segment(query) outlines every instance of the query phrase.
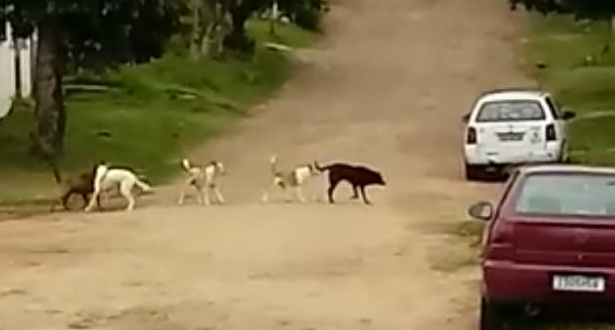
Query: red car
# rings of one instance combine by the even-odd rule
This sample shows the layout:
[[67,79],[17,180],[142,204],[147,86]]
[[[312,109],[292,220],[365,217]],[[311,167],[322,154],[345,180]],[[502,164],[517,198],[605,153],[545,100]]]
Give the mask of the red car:
[[566,306],[581,310],[585,307],[612,307],[615,300],[615,169],[611,168],[570,165],[541,165],[521,167],[513,170],[497,206],[487,202],[479,202],[471,206],[467,212],[474,218],[488,221],[483,234],[481,257],[482,278],[481,285],[480,330],[500,330],[505,328],[511,312],[527,310],[538,311],[545,307]]

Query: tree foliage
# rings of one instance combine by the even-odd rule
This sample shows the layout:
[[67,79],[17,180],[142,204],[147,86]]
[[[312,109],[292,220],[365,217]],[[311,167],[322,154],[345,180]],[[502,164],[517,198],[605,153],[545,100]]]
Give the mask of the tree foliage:
[[526,10],[539,12],[544,15],[552,13],[569,14],[573,14],[578,19],[590,19],[594,20],[599,19],[610,19],[615,13],[615,1],[595,0],[508,0],[509,3],[512,9],[516,9],[521,4]]
[[329,9],[325,0],[189,0],[192,13],[193,32],[191,38],[191,52],[193,56],[206,55],[213,49],[217,50],[214,54],[219,55],[223,45],[225,49],[242,53],[250,53],[254,51],[255,43],[246,33],[245,26],[247,20],[255,14],[268,10],[276,3],[281,14],[289,17],[291,21],[304,28],[318,31],[321,13]]
[[611,48],[612,39],[615,32],[615,1],[601,0],[507,0],[514,11],[519,5],[523,6],[526,10],[538,12],[544,15],[553,14],[568,14],[573,15],[576,20],[585,19],[596,21],[605,21],[607,30],[603,52],[608,52]]
[[[66,122],[62,78],[67,69],[93,68],[102,69],[114,64],[130,62],[145,62],[162,55],[170,37],[185,28],[181,18],[192,17],[191,53],[199,56],[204,53],[219,55],[224,49],[248,53],[254,52],[255,43],[246,33],[246,21],[256,13],[271,6],[274,0],[3,0],[5,13],[14,27],[16,37],[26,37],[36,31],[38,36],[33,94],[36,103],[35,112],[36,125],[32,133],[32,151],[46,158],[54,158],[62,154]],[[318,24],[321,12],[326,9],[325,0],[277,0],[280,10],[299,25],[314,29]]]
[[86,66],[102,67],[111,63],[134,61],[143,62],[162,54],[167,39],[174,31],[179,22],[179,16],[182,9],[181,1],[161,0],[5,0],[5,10],[19,37],[24,37],[34,31],[38,32],[35,69],[34,96],[36,103],[35,114],[36,124],[32,134],[32,151],[46,158],[54,158],[62,153],[66,119],[63,96],[62,77],[69,63],[77,67]]

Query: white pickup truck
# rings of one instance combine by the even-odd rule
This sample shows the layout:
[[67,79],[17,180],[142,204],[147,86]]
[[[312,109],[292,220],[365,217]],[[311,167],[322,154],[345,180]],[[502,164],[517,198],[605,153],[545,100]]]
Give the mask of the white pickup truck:
[[490,90],[479,96],[475,102],[471,111],[462,118],[465,124],[463,148],[465,176],[467,180],[477,180],[483,173],[501,171],[508,166],[532,163],[549,163],[564,162],[568,161],[567,130],[567,120],[574,118],[576,113],[559,109],[550,94],[541,90],[520,88]]

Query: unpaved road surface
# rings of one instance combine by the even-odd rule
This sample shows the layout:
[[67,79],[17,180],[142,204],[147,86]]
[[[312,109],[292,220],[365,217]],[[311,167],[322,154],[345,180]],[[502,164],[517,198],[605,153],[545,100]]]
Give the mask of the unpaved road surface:
[[[228,206],[173,206],[178,187],[161,188],[158,194],[131,213],[59,214],[0,224],[0,330],[73,329],[165,330],[378,329],[471,329],[475,324],[476,269],[463,263],[469,256],[468,242],[443,233],[442,229],[464,220],[466,205],[478,198],[494,198],[498,184],[471,184],[461,181],[460,144],[460,118],[480,89],[523,82],[515,69],[514,46],[518,39],[514,20],[502,0],[353,0],[334,5],[329,18],[329,34],[320,46],[304,55],[310,61],[298,65],[297,76],[274,100],[258,108],[257,115],[240,124],[234,132],[200,150],[193,158],[203,161],[215,158],[224,161],[229,169],[222,188],[228,200]],[[382,171],[389,184],[385,189],[369,189],[374,206],[349,201],[349,187],[340,186],[335,207],[315,200],[303,205],[275,202],[263,206],[258,200],[269,175],[268,158],[277,152],[283,167],[316,159],[324,163],[341,160],[368,164]],[[305,190],[311,198],[322,199],[323,178],[315,178]]]

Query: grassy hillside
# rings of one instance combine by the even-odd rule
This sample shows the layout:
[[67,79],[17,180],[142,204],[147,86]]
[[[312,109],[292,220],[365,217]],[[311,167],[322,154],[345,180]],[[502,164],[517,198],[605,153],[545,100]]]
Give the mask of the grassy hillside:
[[[234,121],[246,115],[250,105],[271,95],[289,76],[289,61],[283,54],[264,49],[263,42],[274,41],[297,47],[307,46],[315,39],[314,35],[289,25],[280,26],[276,40],[270,40],[267,23],[252,20],[249,24],[249,31],[261,45],[253,61],[227,60],[221,61],[205,60],[199,63],[189,61],[186,57],[170,54],[149,64],[123,67],[102,77],[68,77],[67,101],[68,123],[66,138],[66,154],[61,165],[64,172],[74,172],[89,167],[92,162],[104,159],[112,163],[130,165],[148,177],[155,184],[163,183],[177,171],[178,158],[197,145],[220,133]],[[48,167],[31,157],[27,152],[29,132],[33,124],[32,110],[25,106],[17,106],[9,117],[0,122],[0,203],[45,198],[55,195],[55,184]],[[79,87],[93,82],[105,88],[92,89]]]
[[[544,87],[553,92],[564,106],[578,113],[579,118],[571,122],[571,143],[573,160],[597,164],[615,165],[615,134],[611,133],[615,130],[615,49],[610,53],[602,54],[607,27],[605,23],[600,24],[581,22],[574,22],[570,17],[552,16],[545,18],[536,15],[532,20],[532,32],[529,36],[527,46],[527,69]],[[541,70],[535,66],[543,62],[547,68]]]

